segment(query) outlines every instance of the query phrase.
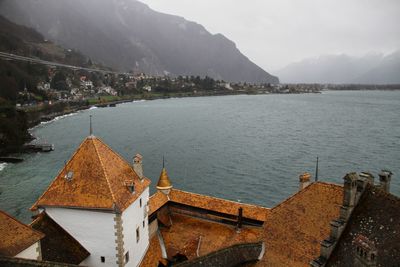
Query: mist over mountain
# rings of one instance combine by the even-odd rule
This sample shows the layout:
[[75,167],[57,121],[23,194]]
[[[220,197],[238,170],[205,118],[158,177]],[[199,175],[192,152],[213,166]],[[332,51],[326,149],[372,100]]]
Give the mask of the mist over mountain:
[[188,21],[181,17],[164,14],[154,11],[144,4],[135,0],[72,0],[64,1],[42,0],[1,0],[0,5],[0,13],[12,21],[35,29],[47,38],[68,48],[76,49],[98,62],[123,71],[137,69],[146,73],[156,75],[207,75],[214,78],[229,81],[263,82],[278,83],[278,78],[269,74],[252,62],[237,49],[234,43],[220,34],[211,34],[202,26],[196,23]]
[[281,82],[288,83],[348,83],[371,84],[391,84],[400,83],[400,50],[386,56],[382,54],[371,53],[361,57],[354,57],[343,54],[339,55],[326,55],[315,58],[306,59],[299,62],[293,63],[276,72],[280,76]]

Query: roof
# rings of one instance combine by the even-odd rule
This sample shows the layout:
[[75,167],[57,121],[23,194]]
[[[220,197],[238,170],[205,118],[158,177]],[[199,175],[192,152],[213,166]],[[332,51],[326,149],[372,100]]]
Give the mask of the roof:
[[[236,231],[235,226],[224,224],[173,212],[169,213],[172,223],[169,227],[160,226],[159,230],[163,238],[169,260],[173,261],[175,255],[184,255],[190,260],[233,245],[238,244],[260,241],[262,239],[263,227],[243,227],[240,232]],[[160,244],[156,234],[152,239],[148,250],[143,260],[141,266],[157,266],[158,261],[163,261],[160,249]],[[145,265],[150,263],[152,265]]]
[[20,222],[1,210],[0,213],[0,256],[14,256],[26,249],[44,237],[44,234],[39,232]]
[[[74,208],[99,209],[121,211],[127,208],[150,184],[150,180],[144,177],[142,182],[134,171],[131,165],[98,138],[89,135],[81,144],[72,157],[60,172],[40,198],[36,202],[31,209],[34,210],[41,206],[69,207]],[[127,185],[133,183],[134,187],[134,191],[132,194]]]
[[159,191],[150,197],[149,204],[150,215],[156,211],[164,205],[169,201],[195,207],[218,212],[231,215],[237,215],[240,207],[243,209],[243,217],[244,217],[260,221],[265,221],[270,209],[260,206],[236,202],[214,197],[193,193],[180,190],[176,189],[171,189],[171,190],[167,197],[166,195]]
[[46,235],[41,241],[42,260],[48,261],[61,262],[71,264],[79,264],[91,254],[74,238],[58,224],[52,219],[44,212],[43,212],[31,223],[31,227],[42,232]]
[[349,266],[353,265],[353,261],[356,253],[356,249],[353,243],[361,240],[366,244],[363,244],[365,250],[369,245],[371,249],[376,249],[377,253],[376,260],[376,266],[398,266],[400,259],[400,198],[372,186],[367,186],[366,190],[360,199],[358,205],[354,210],[346,227],[336,247],[328,261],[327,266]]
[[161,190],[165,189],[169,189],[172,188],[172,185],[168,176],[166,169],[163,166],[163,168],[160,175],[159,180],[157,184],[157,189]]
[[309,262],[320,255],[320,242],[330,234],[330,221],[338,217],[343,195],[343,188],[338,185],[320,182],[313,183],[270,210],[269,216],[264,224],[264,239],[266,246],[266,252],[262,260],[255,265],[260,266],[309,266]]

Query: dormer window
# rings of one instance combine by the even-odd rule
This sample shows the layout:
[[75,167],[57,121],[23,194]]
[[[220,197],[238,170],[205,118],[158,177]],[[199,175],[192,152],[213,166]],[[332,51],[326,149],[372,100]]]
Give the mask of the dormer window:
[[132,181],[125,181],[125,185],[129,191],[133,194],[135,193],[135,189],[134,182]]
[[71,181],[73,177],[73,171],[68,171],[65,175],[64,177],[67,181]]

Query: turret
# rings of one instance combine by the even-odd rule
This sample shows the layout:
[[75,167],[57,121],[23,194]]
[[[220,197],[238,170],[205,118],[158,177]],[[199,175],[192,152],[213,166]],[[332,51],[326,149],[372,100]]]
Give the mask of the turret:
[[164,166],[163,168],[160,175],[159,180],[156,187],[158,191],[159,190],[163,193],[167,195],[169,194],[171,188],[173,187],[171,183],[166,170]]
[[139,177],[142,180],[144,176],[143,174],[142,157],[143,159],[142,155],[138,154],[137,153],[133,159],[133,168],[135,172]]
[[309,185],[310,185],[311,174],[307,172],[304,173],[299,176],[299,191],[300,191]]

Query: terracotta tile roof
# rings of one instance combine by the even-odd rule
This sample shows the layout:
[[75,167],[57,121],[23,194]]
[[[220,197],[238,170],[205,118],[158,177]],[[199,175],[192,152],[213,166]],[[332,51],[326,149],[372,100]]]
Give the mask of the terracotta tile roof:
[[297,193],[275,207],[271,210],[264,225],[264,239],[266,246],[266,252],[262,260],[255,265],[258,266],[309,266],[309,262],[320,255],[320,242],[328,236],[330,232],[330,222],[339,216],[339,212],[343,196],[343,188],[338,185],[320,182],[316,182]]
[[[170,217],[173,224],[168,227],[160,227],[160,231],[165,244],[169,259],[171,259],[178,253],[184,255],[189,259],[197,258],[197,249],[199,245],[199,257],[221,249],[237,244],[260,241],[262,239],[263,227],[243,227],[239,234],[233,226],[214,222],[185,215],[171,212]],[[151,240],[148,251],[141,265],[142,266],[157,266],[159,261],[164,261],[161,256],[160,245],[156,234]]]
[[[121,157],[99,139],[91,136],[86,138],[79,147],[76,152],[43,194],[31,208],[33,210],[40,206],[72,207],[92,209],[101,209],[122,211],[128,207],[150,184],[150,180],[146,178],[141,182],[130,164]],[[134,184],[135,192],[131,193],[126,185],[132,183]]]
[[52,219],[43,211],[31,224],[32,228],[42,232],[46,235],[41,241],[42,260],[46,261],[50,261],[66,263],[71,264],[79,264],[91,254],[74,238]]
[[39,232],[20,222],[13,218],[9,215],[2,211],[0,211],[0,255],[5,256],[14,256],[26,249],[44,237],[44,234]]
[[140,265],[140,266],[145,267],[154,266],[158,266],[159,262],[164,263],[162,264],[167,265],[167,260],[163,259],[159,240],[157,234],[150,239],[150,243],[147,251]]
[[[358,239],[362,238],[365,243],[362,245],[365,250],[372,249],[376,249],[376,266],[399,266],[400,260],[400,198],[372,186],[368,186],[365,191],[358,204],[354,210],[337,246],[331,256],[326,266],[353,266],[356,253],[356,247],[354,243]],[[365,242],[367,239],[369,242]]]
[[156,211],[168,202],[168,199],[166,195],[160,191],[157,191],[156,193],[149,197],[149,215],[153,214]]
[[187,192],[176,189],[171,189],[169,196],[169,200],[163,193],[159,192],[155,193],[150,199],[149,204],[150,208],[150,214],[151,214],[169,201],[171,201],[199,208],[201,208],[231,215],[237,215],[239,206],[243,208],[243,217],[261,221],[265,221],[270,209],[263,207],[255,205],[241,203],[218,198],[204,195]]

